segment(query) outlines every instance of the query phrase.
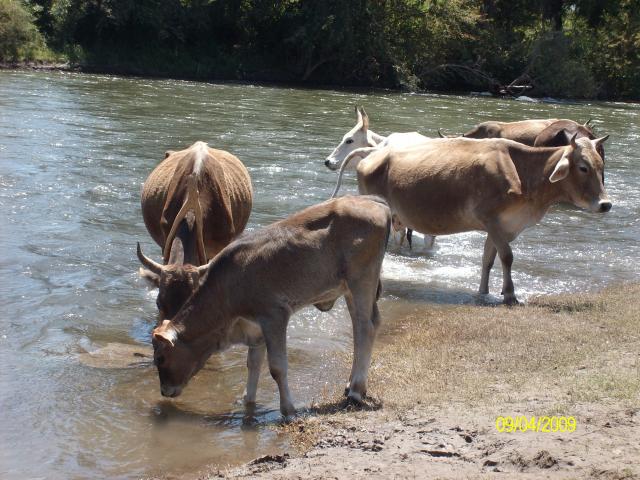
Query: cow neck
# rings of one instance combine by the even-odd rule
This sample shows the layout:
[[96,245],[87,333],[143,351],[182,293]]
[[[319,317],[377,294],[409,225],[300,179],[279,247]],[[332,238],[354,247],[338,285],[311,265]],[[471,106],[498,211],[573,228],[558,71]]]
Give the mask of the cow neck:
[[370,138],[375,144],[376,145],[371,145],[369,146],[374,146],[378,145],[385,140],[386,140],[387,137],[382,136],[371,130],[368,130],[368,135],[369,133]]
[[562,186],[562,182],[550,183],[549,178],[560,160],[567,147],[557,147],[535,148],[523,146],[517,146],[510,152],[521,183],[522,193],[526,199],[545,209],[556,203],[567,200],[567,196]]
[[221,262],[214,262],[209,267],[206,279],[174,318],[173,323],[180,332],[181,338],[188,343],[201,339],[209,339],[212,343],[226,338],[236,314],[234,306],[238,304],[236,296],[240,293],[239,289],[226,288],[226,285],[235,285],[233,269],[224,268]]

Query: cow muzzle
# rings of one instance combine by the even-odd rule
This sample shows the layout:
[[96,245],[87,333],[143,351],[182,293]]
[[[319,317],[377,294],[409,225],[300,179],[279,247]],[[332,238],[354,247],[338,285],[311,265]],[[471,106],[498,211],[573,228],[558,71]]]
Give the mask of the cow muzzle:
[[173,398],[174,398],[180,395],[182,391],[182,387],[181,386],[177,386],[161,385],[161,392],[162,396]]
[[599,205],[598,211],[601,213],[605,213],[611,210],[612,206],[612,202],[608,200],[600,200],[598,207]]
[[325,162],[324,161],[325,166],[331,170],[337,170],[338,166],[338,163],[334,161],[330,158],[327,158]]

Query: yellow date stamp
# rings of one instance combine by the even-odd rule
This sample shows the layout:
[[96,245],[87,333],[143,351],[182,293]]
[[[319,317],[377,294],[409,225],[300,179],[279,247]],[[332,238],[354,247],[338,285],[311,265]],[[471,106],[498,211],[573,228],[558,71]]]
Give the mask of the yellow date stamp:
[[533,416],[529,417],[525,416],[498,416],[495,425],[498,432],[503,433],[525,432],[529,431],[549,433],[564,432],[576,432],[577,424],[575,417],[571,416]]

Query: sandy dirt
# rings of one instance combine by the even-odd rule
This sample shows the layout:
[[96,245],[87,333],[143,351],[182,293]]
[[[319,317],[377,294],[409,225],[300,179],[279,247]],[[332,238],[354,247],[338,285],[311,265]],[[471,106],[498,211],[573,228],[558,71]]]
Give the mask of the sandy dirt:
[[[372,396],[364,408],[346,407],[337,395],[289,424],[271,426],[291,439],[292,449],[256,459],[238,468],[209,467],[199,478],[387,479],[410,478],[640,479],[640,286],[614,287],[600,294],[541,297],[519,308],[463,306],[434,307],[426,320],[423,311],[409,317],[378,345],[372,366],[369,392]],[[577,424],[575,432],[499,432],[496,427],[497,416],[574,416]]]
[[[483,411],[444,412],[440,409],[419,406],[401,414],[390,414],[382,409],[377,411],[342,414],[325,421],[300,422],[298,428],[314,428],[314,422],[324,422],[311,450],[299,456],[289,453],[262,457],[241,468],[225,471],[212,472],[208,478],[263,478],[326,479],[358,478],[377,479],[404,478],[552,478],[637,479],[640,462],[640,411],[636,409],[573,409],[572,414],[577,418],[577,430],[571,433],[545,433],[535,432],[499,433],[495,426],[496,415]],[[511,412],[528,416],[537,414],[533,403],[522,409],[509,408]]]

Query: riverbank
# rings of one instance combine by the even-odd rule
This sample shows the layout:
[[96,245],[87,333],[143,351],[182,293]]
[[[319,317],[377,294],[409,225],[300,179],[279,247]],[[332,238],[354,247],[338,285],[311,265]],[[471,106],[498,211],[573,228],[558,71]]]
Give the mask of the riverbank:
[[[494,98],[537,103],[586,102],[597,100],[602,101],[615,101],[621,99],[604,97],[582,98],[576,98],[562,95],[554,97],[532,94],[530,97],[526,91],[524,95],[494,94],[487,91],[477,91],[457,89],[446,90],[412,89],[401,86],[395,88],[376,86],[346,86],[296,81],[290,78],[276,78],[268,76],[264,78],[237,78],[230,76],[214,76],[210,77],[184,74],[169,74],[150,71],[136,70],[126,67],[112,66],[110,67],[78,64],[65,61],[28,60],[30,61],[6,61],[0,62],[0,70],[27,71],[48,71],[71,72],[92,75],[108,75],[125,78],[134,78],[162,80],[174,80],[216,84],[245,85],[280,88],[312,89],[357,92],[389,92],[469,96]],[[637,99],[628,98],[622,100],[629,103],[638,103]]]
[[68,62],[56,62],[40,61],[34,60],[36,61],[8,61],[0,62],[0,70],[18,70],[27,71],[31,70],[40,71],[54,71],[77,72],[81,72],[80,67],[73,65]]
[[[411,315],[378,343],[372,365],[368,406],[357,411],[343,408],[338,396],[312,408],[310,414],[288,425],[277,427],[282,435],[290,435],[297,450],[261,457],[242,467],[228,470],[212,469],[199,475],[202,479],[269,478],[493,478],[506,471],[520,478],[563,478],[640,479],[640,313],[640,284],[609,288],[599,293],[537,297],[521,308],[461,306],[434,306],[430,319]],[[577,422],[575,432],[497,432],[496,421],[498,417],[573,417]]]

